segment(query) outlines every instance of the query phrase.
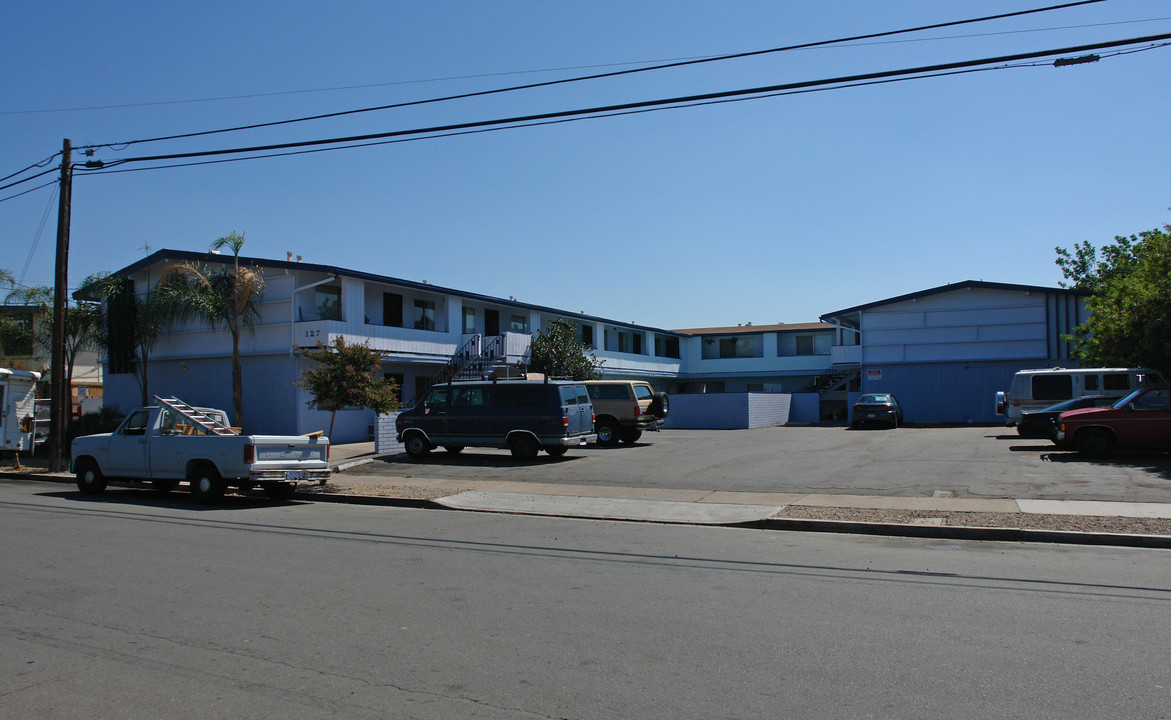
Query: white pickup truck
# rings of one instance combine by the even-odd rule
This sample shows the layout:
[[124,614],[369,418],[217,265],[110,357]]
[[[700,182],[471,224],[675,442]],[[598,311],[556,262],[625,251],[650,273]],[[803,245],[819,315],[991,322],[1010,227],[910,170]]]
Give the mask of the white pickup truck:
[[227,426],[225,413],[221,410],[189,407],[173,398],[166,399],[155,396],[160,405],[142,408],[131,413],[114,432],[78,437],[72,443],[71,471],[76,474],[78,487],[83,493],[94,494],[105,490],[108,478],[150,480],[156,489],[167,493],[186,480],[195,499],[204,503],[218,502],[230,486],[244,490],[260,487],[273,499],[288,499],[300,483],[326,484],[330,476],[328,439],[320,435],[298,436],[243,436]]

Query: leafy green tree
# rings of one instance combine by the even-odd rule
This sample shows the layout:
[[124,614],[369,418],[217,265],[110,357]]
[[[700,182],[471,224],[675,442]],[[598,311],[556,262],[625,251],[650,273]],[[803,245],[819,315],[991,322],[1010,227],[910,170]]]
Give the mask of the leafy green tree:
[[[6,296],[6,303],[19,305],[31,310],[28,323],[10,324],[0,330],[0,334],[17,344],[40,349],[46,356],[51,354],[54,311],[54,293],[51,287],[35,286],[12,289]],[[77,356],[83,351],[100,349],[101,345],[101,335],[102,315],[100,305],[79,299],[65,308],[65,358],[67,387],[72,387],[72,377]],[[79,289],[84,293],[88,283],[93,282],[93,275],[84,281]]]
[[315,350],[300,349],[304,356],[319,363],[317,368],[306,370],[296,384],[310,393],[314,398],[308,402],[309,407],[331,412],[329,434],[332,438],[334,421],[338,410],[357,407],[366,407],[381,415],[401,407],[401,389],[392,378],[377,378],[384,352],[372,349],[366,344],[346,344],[344,338],[338,337],[330,347],[318,342]]
[[530,355],[530,369],[554,377],[562,377],[578,380],[598,379],[601,375],[600,370],[603,361],[597,360],[596,355],[576,339],[576,329],[573,323],[558,317],[532,336]]
[[1061,285],[1091,292],[1086,302],[1090,315],[1087,321],[1076,328],[1073,340],[1077,356],[1088,364],[1098,366],[1151,367],[1168,374],[1171,370],[1171,225],[1164,225],[1163,230],[1155,229],[1126,237],[1116,236],[1113,244],[1103,247],[1100,252],[1086,240],[1074,247],[1073,254],[1058,246],[1056,262],[1066,278]]
[[261,321],[261,303],[265,288],[264,277],[258,268],[239,266],[239,253],[244,242],[243,234],[232,233],[215,241],[213,248],[229,247],[235,255],[234,267],[227,269],[217,269],[198,263],[182,263],[168,267],[156,290],[165,298],[166,307],[170,310],[172,319],[182,321],[197,319],[207,323],[214,329],[221,326],[226,327],[232,339],[232,382],[233,410],[237,425],[243,423],[243,395],[242,372],[239,347],[242,330],[256,326]]

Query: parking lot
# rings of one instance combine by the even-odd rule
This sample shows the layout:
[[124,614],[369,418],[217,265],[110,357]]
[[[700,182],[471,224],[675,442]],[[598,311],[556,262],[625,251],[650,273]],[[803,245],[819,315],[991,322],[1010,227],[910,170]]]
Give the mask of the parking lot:
[[401,455],[384,456],[360,469],[361,474],[460,480],[502,480],[746,492],[789,492],[921,497],[936,495],[962,497],[1145,502],[1171,502],[1171,455],[1122,453],[1100,460],[1091,460],[1042,440],[1023,438],[1004,427],[914,428],[855,430],[840,427],[806,426],[724,431],[708,430],[668,430],[647,434],[634,446],[574,448],[561,460],[541,454],[535,462],[516,462],[506,450],[471,448],[452,456],[439,449],[418,462]]

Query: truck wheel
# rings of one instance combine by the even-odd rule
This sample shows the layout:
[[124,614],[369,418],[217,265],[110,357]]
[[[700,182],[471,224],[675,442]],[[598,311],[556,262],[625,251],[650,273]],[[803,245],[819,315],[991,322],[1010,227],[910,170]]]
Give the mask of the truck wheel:
[[620,435],[622,441],[628,444],[634,444],[642,435],[642,431],[637,429],[633,429],[631,430],[623,430]]
[[512,456],[516,459],[526,461],[534,459],[538,454],[540,447],[539,443],[531,436],[527,435],[521,435],[511,442],[510,448]]
[[560,457],[565,455],[569,447],[557,445],[559,446],[549,446],[544,448],[549,455],[555,457]]
[[1109,453],[1113,448],[1114,444],[1113,437],[1105,430],[1092,429],[1083,431],[1077,435],[1077,449],[1079,453],[1092,457],[1100,457]]
[[416,432],[410,435],[406,438],[404,443],[406,453],[412,458],[418,459],[427,455],[432,448],[423,435]]
[[597,444],[605,446],[612,447],[618,444],[619,440],[619,427],[616,421],[610,418],[607,418],[597,421],[595,428],[597,436]]
[[103,475],[95,461],[87,458],[78,461],[76,467],[77,488],[84,494],[97,494],[103,492],[107,486],[107,480]]
[[295,493],[296,486],[288,483],[277,483],[273,484],[266,484],[263,489],[267,497],[275,501],[285,501],[291,499]]
[[465,446],[459,445],[448,445],[444,447],[445,452],[450,455],[456,455],[464,450]]
[[179,481],[175,479],[154,479],[151,481],[153,487],[158,491],[162,493],[168,493],[178,487]]
[[205,504],[212,504],[221,500],[225,493],[226,485],[215,469],[209,466],[200,466],[190,473],[188,478],[192,495],[196,501]]

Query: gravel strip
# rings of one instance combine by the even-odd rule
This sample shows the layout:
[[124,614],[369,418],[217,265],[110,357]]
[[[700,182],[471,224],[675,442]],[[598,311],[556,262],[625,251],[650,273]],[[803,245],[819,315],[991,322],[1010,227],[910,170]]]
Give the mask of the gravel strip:
[[359,485],[351,485],[331,481],[323,486],[314,486],[298,491],[303,495],[323,494],[338,495],[355,495],[396,498],[418,500],[430,500],[464,492],[473,488],[442,488],[414,485],[385,485],[366,483]]
[[803,519],[894,524],[936,525],[962,527],[986,527],[1064,531],[1153,535],[1171,535],[1171,520],[1159,518],[1141,518],[1035,514],[1031,513],[991,513],[944,511],[864,509],[808,506],[787,506],[772,517],[790,519]]

